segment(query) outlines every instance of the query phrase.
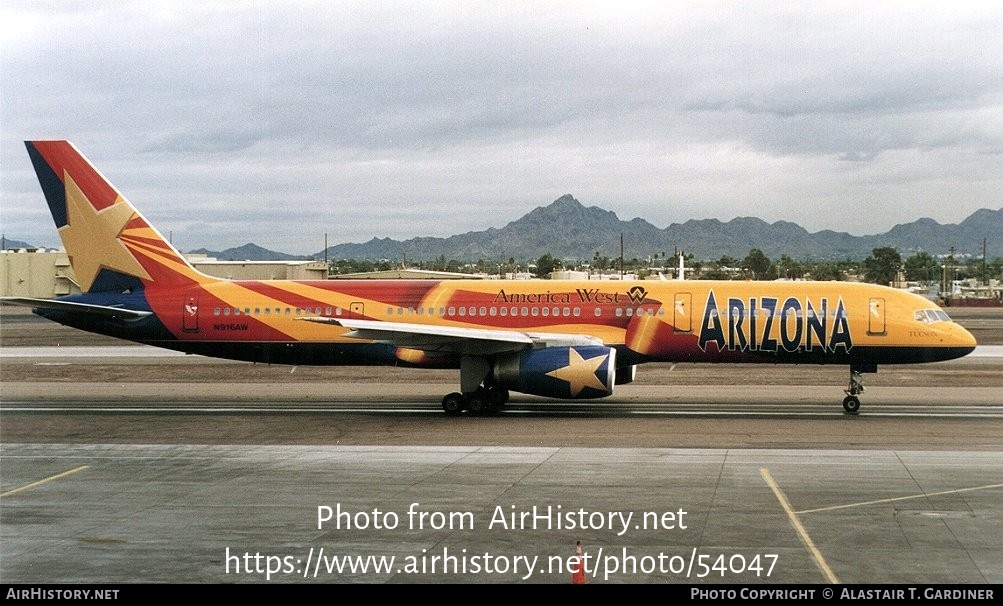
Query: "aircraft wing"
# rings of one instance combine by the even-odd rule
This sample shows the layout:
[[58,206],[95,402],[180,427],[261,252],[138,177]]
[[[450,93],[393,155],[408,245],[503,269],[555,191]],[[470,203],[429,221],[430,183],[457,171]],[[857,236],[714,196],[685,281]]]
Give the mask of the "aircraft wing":
[[74,302],[24,297],[0,297],[0,303],[5,304],[35,308],[48,309],[78,313],[86,313],[108,317],[129,320],[141,319],[150,316],[154,312],[133,310],[117,307]]
[[543,347],[601,345],[602,340],[586,335],[515,331],[509,330],[392,322],[324,317],[309,317],[302,320],[326,324],[331,324],[350,329],[346,336],[427,351],[448,352],[471,355],[483,355]]

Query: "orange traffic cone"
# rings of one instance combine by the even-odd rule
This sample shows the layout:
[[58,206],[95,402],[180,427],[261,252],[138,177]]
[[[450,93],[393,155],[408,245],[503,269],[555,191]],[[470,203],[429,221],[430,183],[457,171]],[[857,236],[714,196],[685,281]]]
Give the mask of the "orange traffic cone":
[[571,580],[572,584],[585,584],[584,558],[581,541],[577,541],[575,554],[569,567],[572,572]]

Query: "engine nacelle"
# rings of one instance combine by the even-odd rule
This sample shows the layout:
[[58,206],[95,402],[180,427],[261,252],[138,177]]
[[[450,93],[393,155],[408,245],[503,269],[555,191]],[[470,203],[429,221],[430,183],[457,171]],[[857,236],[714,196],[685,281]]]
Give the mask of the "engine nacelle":
[[573,346],[569,347],[552,347],[528,350],[499,358],[495,363],[493,370],[494,377],[499,386],[510,390],[533,395],[565,399],[580,399],[605,397],[611,395],[616,381],[616,350],[605,346]]

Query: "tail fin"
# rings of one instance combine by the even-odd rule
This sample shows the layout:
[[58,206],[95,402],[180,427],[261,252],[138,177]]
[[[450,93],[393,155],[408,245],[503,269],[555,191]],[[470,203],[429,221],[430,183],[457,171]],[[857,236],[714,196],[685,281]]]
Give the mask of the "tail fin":
[[27,149],[82,292],[93,292],[135,290],[150,284],[186,286],[213,280],[193,268],[184,258],[87,160],[69,141],[26,141]]

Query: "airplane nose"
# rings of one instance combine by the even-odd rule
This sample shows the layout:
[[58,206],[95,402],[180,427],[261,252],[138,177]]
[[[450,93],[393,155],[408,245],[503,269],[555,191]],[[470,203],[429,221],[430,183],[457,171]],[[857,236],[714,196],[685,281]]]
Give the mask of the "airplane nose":
[[935,356],[927,361],[946,361],[964,357],[970,354],[975,350],[977,343],[973,335],[966,329],[957,323],[953,323],[946,331],[942,331],[940,340],[941,344]]
[[977,342],[974,336],[966,329],[960,325],[956,325],[954,333],[955,333],[955,339],[959,347],[969,347],[973,349],[977,346]]
[[944,336],[945,345],[947,345],[962,356],[969,354],[976,348],[977,342],[974,336],[964,327],[952,319],[949,330]]

